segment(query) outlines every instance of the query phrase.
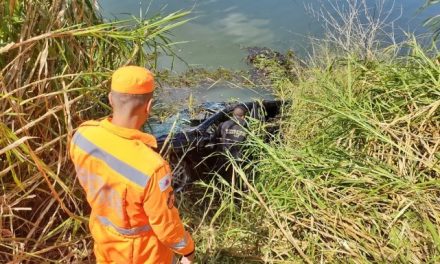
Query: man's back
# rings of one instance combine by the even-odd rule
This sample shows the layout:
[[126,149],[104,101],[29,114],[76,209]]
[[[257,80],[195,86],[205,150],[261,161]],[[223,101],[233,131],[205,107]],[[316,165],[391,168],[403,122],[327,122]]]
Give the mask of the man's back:
[[232,119],[222,123],[219,128],[220,134],[220,140],[222,151],[229,150],[235,159],[240,157],[240,147],[241,149],[240,143],[246,139],[246,134],[243,128],[245,121],[243,120],[238,120]]
[[90,220],[90,229],[95,242],[95,253],[98,263],[112,261],[116,263],[171,263],[173,256],[173,251],[182,254],[187,254],[194,250],[194,246],[191,238],[183,229],[177,209],[173,206],[174,198],[171,183],[171,172],[167,163],[155,152],[150,148],[157,146],[154,137],[136,130],[120,127],[113,124],[107,119],[100,122],[93,121],[87,122],[80,127],[73,138],[70,150],[71,156],[77,171],[77,176],[87,195],[87,199],[92,209]]

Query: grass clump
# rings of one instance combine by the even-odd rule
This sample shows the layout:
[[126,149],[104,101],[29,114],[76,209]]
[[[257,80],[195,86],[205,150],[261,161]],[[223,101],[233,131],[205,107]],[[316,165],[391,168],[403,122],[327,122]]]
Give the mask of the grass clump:
[[67,144],[76,128],[83,120],[107,114],[109,109],[101,100],[108,90],[107,82],[112,71],[123,65],[131,64],[144,65],[154,70],[158,53],[147,51],[169,51],[170,43],[167,32],[185,22],[183,18],[188,12],[177,12],[164,16],[159,15],[143,20],[134,19],[125,21],[104,22],[94,7],[94,1],[52,1],[46,0],[30,1],[12,0],[0,2],[0,194],[0,263],[44,263],[61,262],[68,263],[93,262],[91,239],[87,226],[88,206],[74,174],[74,170],[67,153]]
[[[325,48],[303,67],[295,71],[295,65],[287,67],[262,57],[256,67],[263,65],[279,96],[292,102],[284,111],[282,119],[282,132],[269,143],[265,139],[264,130],[248,130],[249,137],[245,147],[249,160],[243,166],[230,159],[235,171],[235,181],[241,181],[249,190],[243,191],[234,184],[223,181],[204,185],[209,190],[205,200],[221,201],[211,206],[212,216],[201,223],[200,239],[214,229],[217,236],[208,244],[199,240],[206,248],[205,257],[212,262],[233,263],[265,262],[270,263],[434,263],[440,262],[440,207],[438,201],[440,190],[440,67],[437,48],[423,48],[414,40],[410,40],[402,46],[391,46],[376,50],[373,57],[367,59],[354,53],[340,56]],[[398,56],[399,52],[402,48],[408,53]]]
[[[246,144],[245,163],[229,160],[235,171],[231,183],[220,177],[183,196],[205,197],[195,203],[181,203],[196,239],[199,263],[369,263],[440,263],[440,181],[440,65],[436,48],[423,48],[413,39],[402,47],[379,44],[347,46],[344,27],[334,27],[342,29],[330,36],[331,45],[321,44],[322,52],[314,54],[309,61],[299,63],[292,59],[282,61],[263,56],[254,58],[254,65],[262,70],[280,98],[290,101],[283,111],[280,135],[267,135],[264,128],[255,119]],[[82,120],[106,114],[109,110],[101,100],[111,71],[119,66],[131,63],[155,67],[157,56],[144,50],[168,50],[169,42],[165,35],[168,30],[181,24],[185,11],[143,20],[104,23],[94,9],[92,1],[12,1],[0,2],[0,183],[0,262],[46,263],[59,262],[92,262],[91,239],[86,226],[88,209],[67,156],[66,145],[74,129]],[[236,80],[228,71],[218,71],[211,79]],[[195,84],[197,80],[185,78],[175,83]],[[374,40],[374,36],[361,34],[359,40]],[[333,21],[354,21],[337,19]]]

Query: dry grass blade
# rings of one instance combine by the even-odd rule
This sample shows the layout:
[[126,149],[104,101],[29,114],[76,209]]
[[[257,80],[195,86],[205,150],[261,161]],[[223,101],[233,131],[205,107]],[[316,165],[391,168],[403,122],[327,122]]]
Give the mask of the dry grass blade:
[[13,149],[21,145],[26,141],[33,138],[37,138],[35,137],[23,137],[9,145],[1,149],[0,150],[0,155],[4,154],[4,153]]

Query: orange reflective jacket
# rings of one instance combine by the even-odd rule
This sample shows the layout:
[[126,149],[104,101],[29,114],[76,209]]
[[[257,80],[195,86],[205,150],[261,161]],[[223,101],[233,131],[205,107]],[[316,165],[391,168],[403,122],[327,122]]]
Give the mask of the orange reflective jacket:
[[194,243],[190,235],[185,231],[177,210],[174,206],[174,197],[171,185],[172,176],[169,165],[150,147],[156,147],[156,141],[153,136],[136,130],[116,126],[107,119],[100,122],[90,121],[81,125],[72,140],[70,147],[70,154],[76,169],[78,179],[87,194],[87,200],[92,209],[89,225],[95,243],[94,250],[98,263],[173,263],[174,253],[184,255],[189,254],[194,251]]

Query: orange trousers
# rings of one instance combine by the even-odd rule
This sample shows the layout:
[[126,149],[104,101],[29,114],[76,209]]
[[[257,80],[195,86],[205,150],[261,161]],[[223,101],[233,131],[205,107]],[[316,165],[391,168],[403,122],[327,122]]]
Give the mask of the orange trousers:
[[[134,237],[125,237],[104,226],[96,222],[90,224],[93,236],[95,241],[94,248],[95,257],[98,264],[166,264],[177,263],[174,253],[170,248],[163,245],[151,230],[147,232]],[[131,252],[132,253],[127,256],[127,252]]]

